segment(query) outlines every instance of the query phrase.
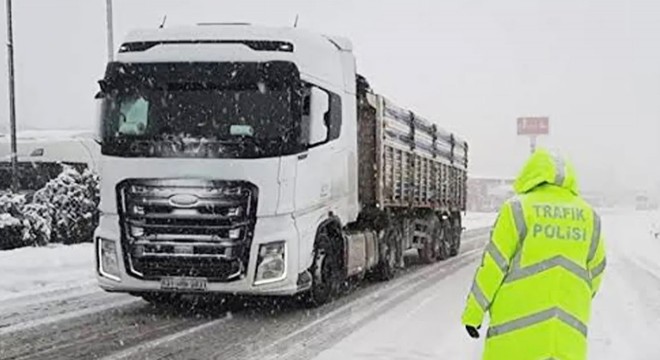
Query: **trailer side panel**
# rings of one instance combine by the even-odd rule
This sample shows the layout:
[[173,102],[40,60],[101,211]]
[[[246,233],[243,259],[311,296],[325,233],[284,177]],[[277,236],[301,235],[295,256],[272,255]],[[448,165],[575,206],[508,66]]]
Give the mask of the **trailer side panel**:
[[[466,204],[467,156],[468,146],[465,141],[439,127],[430,121],[412,112],[399,107],[382,96],[367,94],[368,104],[362,104],[360,111],[360,185],[361,203],[365,206],[408,208],[426,208],[451,211],[464,211]],[[372,112],[366,110],[373,106]]]

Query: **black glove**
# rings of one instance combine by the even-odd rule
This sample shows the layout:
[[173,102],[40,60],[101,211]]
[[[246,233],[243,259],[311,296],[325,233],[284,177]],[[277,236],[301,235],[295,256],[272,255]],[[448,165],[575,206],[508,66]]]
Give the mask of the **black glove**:
[[480,337],[479,330],[481,326],[476,327],[476,328],[472,326],[466,325],[466,329],[470,337],[476,339]]

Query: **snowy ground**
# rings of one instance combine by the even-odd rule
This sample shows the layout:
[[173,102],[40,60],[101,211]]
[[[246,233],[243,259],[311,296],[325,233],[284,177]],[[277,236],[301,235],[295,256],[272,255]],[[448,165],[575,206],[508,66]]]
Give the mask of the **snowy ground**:
[[92,286],[94,281],[93,254],[93,244],[67,245],[55,245],[39,248],[31,247],[5,251],[0,251],[0,300],[6,300],[26,296],[37,296],[44,293],[59,290]]
[[492,226],[496,218],[497,213],[479,213],[469,212],[464,216],[463,221],[463,226],[469,230]]
[[[609,264],[601,293],[596,297],[590,330],[590,359],[607,360],[611,359],[650,360],[660,359],[660,347],[656,336],[660,331],[660,241],[651,236],[650,229],[660,223],[660,213],[642,212],[619,213],[607,210],[603,215]],[[449,359],[479,359],[483,342],[470,340],[460,324],[460,316],[477,261],[401,303],[319,355],[316,360],[349,359]]]

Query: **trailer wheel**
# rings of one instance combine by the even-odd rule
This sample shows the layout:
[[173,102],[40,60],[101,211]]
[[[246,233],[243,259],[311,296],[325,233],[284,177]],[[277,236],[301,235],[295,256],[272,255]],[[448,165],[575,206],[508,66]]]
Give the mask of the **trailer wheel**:
[[381,281],[386,281],[395,277],[397,270],[398,257],[400,252],[399,250],[401,246],[400,243],[402,236],[399,227],[395,226],[390,227],[384,231],[379,243],[379,248],[380,260],[375,272],[376,278]]
[[438,260],[445,260],[449,255],[450,247],[446,238],[444,229],[439,219],[435,214],[431,214],[426,219],[427,228],[426,229],[427,237],[424,242],[422,247],[418,252],[421,259],[424,263],[432,263]]
[[314,254],[314,261],[311,268],[312,278],[312,288],[303,297],[304,303],[311,307],[316,307],[331,301],[338,292],[342,282],[343,278],[341,271],[340,256],[339,248],[333,245],[332,238],[328,231],[327,226],[319,231],[316,241],[316,246]]
[[448,228],[449,230],[451,246],[450,253],[451,256],[457,256],[460,250],[462,230],[462,227],[460,219],[460,214],[458,218],[454,218],[451,222],[451,226]]
[[443,260],[448,259],[451,255],[452,245],[450,233],[447,228],[443,222],[439,220],[437,224],[437,231],[435,236],[437,241],[439,242],[439,252],[437,256],[437,260]]
[[422,246],[424,246],[422,248],[418,249],[418,254],[420,258],[423,263],[428,264],[432,263],[436,261],[436,253],[435,251],[433,242],[429,240],[425,240]]

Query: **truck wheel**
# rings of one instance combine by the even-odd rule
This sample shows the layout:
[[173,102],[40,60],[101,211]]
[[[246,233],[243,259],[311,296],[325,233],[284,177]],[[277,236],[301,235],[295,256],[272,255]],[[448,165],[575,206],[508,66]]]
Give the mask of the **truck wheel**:
[[448,227],[451,240],[451,245],[450,254],[453,258],[453,256],[457,256],[460,250],[461,240],[462,228],[461,224],[460,219],[455,219],[450,223],[452,224],[449,229]]
[[376,278],[381,281],[386,281],[391,279],[396,275],[399,250],[401,238],[401,234],[398,227],[392,226],[384,231],[383,235],[379,242],[379,248],[380,260],[375,272]]
[[449,253],[449,249],[447,241],[444,235],[445,234],[441,222],[435,214],[433,214],[428,216],[426,220],[427,226],[426,230],[427,236],[423,244],[423,246],[419,251],[419,256],[424,263],[432,263],[438,260],[442,260],[447,258]]
[[438,219],[435,236],[436,240],[439,244],[439,251],[437,257],[438,260],[443,260],[448,259],[451,255],[452,244],[451,240],[450,233],[446,227],[444,226],[443,222]]
[[437,258],[436,253],[437,249],[434,249],[435,243],[430,239],[425,240],[421,249],[418,249],[418,254],[423,263],[428,264],[435,262]]
[[314,261],[311,268],[312,278],[312,286],[310,291],[303,296],[303,301],[309,306],[316,307],[331,301],[338,292],[342,281],[341,266],[338,248],[334,246],[327,228],[323,228],[317,236],[316,245],[314,256]]

